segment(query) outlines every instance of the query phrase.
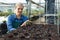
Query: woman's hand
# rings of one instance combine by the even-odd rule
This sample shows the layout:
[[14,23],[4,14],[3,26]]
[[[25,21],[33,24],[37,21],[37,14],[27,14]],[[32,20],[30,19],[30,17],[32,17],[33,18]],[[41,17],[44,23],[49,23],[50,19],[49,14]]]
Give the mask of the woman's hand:
[[30,20],[26,20],[21,26],[26,26],[27,21],[28,22],[32,22]]

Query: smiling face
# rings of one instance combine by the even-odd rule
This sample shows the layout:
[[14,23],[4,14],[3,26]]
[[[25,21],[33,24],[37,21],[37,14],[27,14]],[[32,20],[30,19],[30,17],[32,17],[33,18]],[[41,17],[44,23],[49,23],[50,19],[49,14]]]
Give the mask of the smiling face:
[[24,7],[23,4],[16,4],[15,11],[16,15],[21,15],[22,12]]

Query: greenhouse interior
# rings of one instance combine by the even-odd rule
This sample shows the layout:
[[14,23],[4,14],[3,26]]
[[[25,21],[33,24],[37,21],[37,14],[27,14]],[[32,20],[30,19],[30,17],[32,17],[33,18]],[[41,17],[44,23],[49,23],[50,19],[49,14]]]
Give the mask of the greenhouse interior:
[[[60,0],[1,0],[0,3],[0,40],[60,40],[60,13],[59,15],[60,11]],[[8,31],[7,25],[6,21],[8,16],[14,14],[14,9],[16,8],[14,8],[16,3],[17,3],[20,2],[23,4],[24,7],[22,15],[23,13],[23,15],[28,17],[29,21],[30,21],[32,22],[28,22],[27,21],[26,26],[20,26],[19,24],[19,26],[16,30]],[[17,25],[17,24],[16,23],[16,25]]]

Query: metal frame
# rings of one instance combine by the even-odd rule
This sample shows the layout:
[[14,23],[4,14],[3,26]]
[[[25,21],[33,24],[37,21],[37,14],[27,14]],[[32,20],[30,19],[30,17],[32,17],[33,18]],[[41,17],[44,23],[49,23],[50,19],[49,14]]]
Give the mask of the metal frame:
[[[54,13],[52,14],[48,14],[47,9],[48,5],[52,6],[51,5],[47,3],[50,1],[51,2],[53,1],[51,0],[45,0],[45,7],[44,7],[39,4],[34,2],[35,1],[29,0],[27,1],[28,7],[28,16],[30,16],[31,12],[31,3],[36,4],[36,5],[41,7],[46,9],[45,10],[46,12],[44,13],[46,13],[45,17],[46,15],[46,24],[47,22],[47,16],[53,16],[54,18],[54,20],[53,18],[54,22],[57,20],[55,20],[54,21],[55,17],[56,15],[58,18],[56,25],[57,24],[58,35],[59,33],[59,17],[58,14],[55,13],[55,9],[56,8],[52,8],[54,9],[52,9]],[[54,2],[53,6],[54,4],[54,7],[55,7],[55,2]],[[56,0],[53,0],[54,1]],[[57,0],[57,1],[58,1],[59,0]],[[58,7],[58,4],[57,5]]]

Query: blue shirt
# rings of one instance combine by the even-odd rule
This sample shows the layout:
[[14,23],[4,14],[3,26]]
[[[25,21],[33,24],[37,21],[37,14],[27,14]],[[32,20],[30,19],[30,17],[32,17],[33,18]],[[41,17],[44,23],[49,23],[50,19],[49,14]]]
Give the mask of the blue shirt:
[[25,16],[23,15],[21,15],[20,19],[16,18],[16,14],[11,14],[13,15],[9,15],[7,18],[7,22],[6,20],[8,32],[9,31],[15,30],[18,26],[19,28],[19,24],[20,25],[27,20],[29,19]]

